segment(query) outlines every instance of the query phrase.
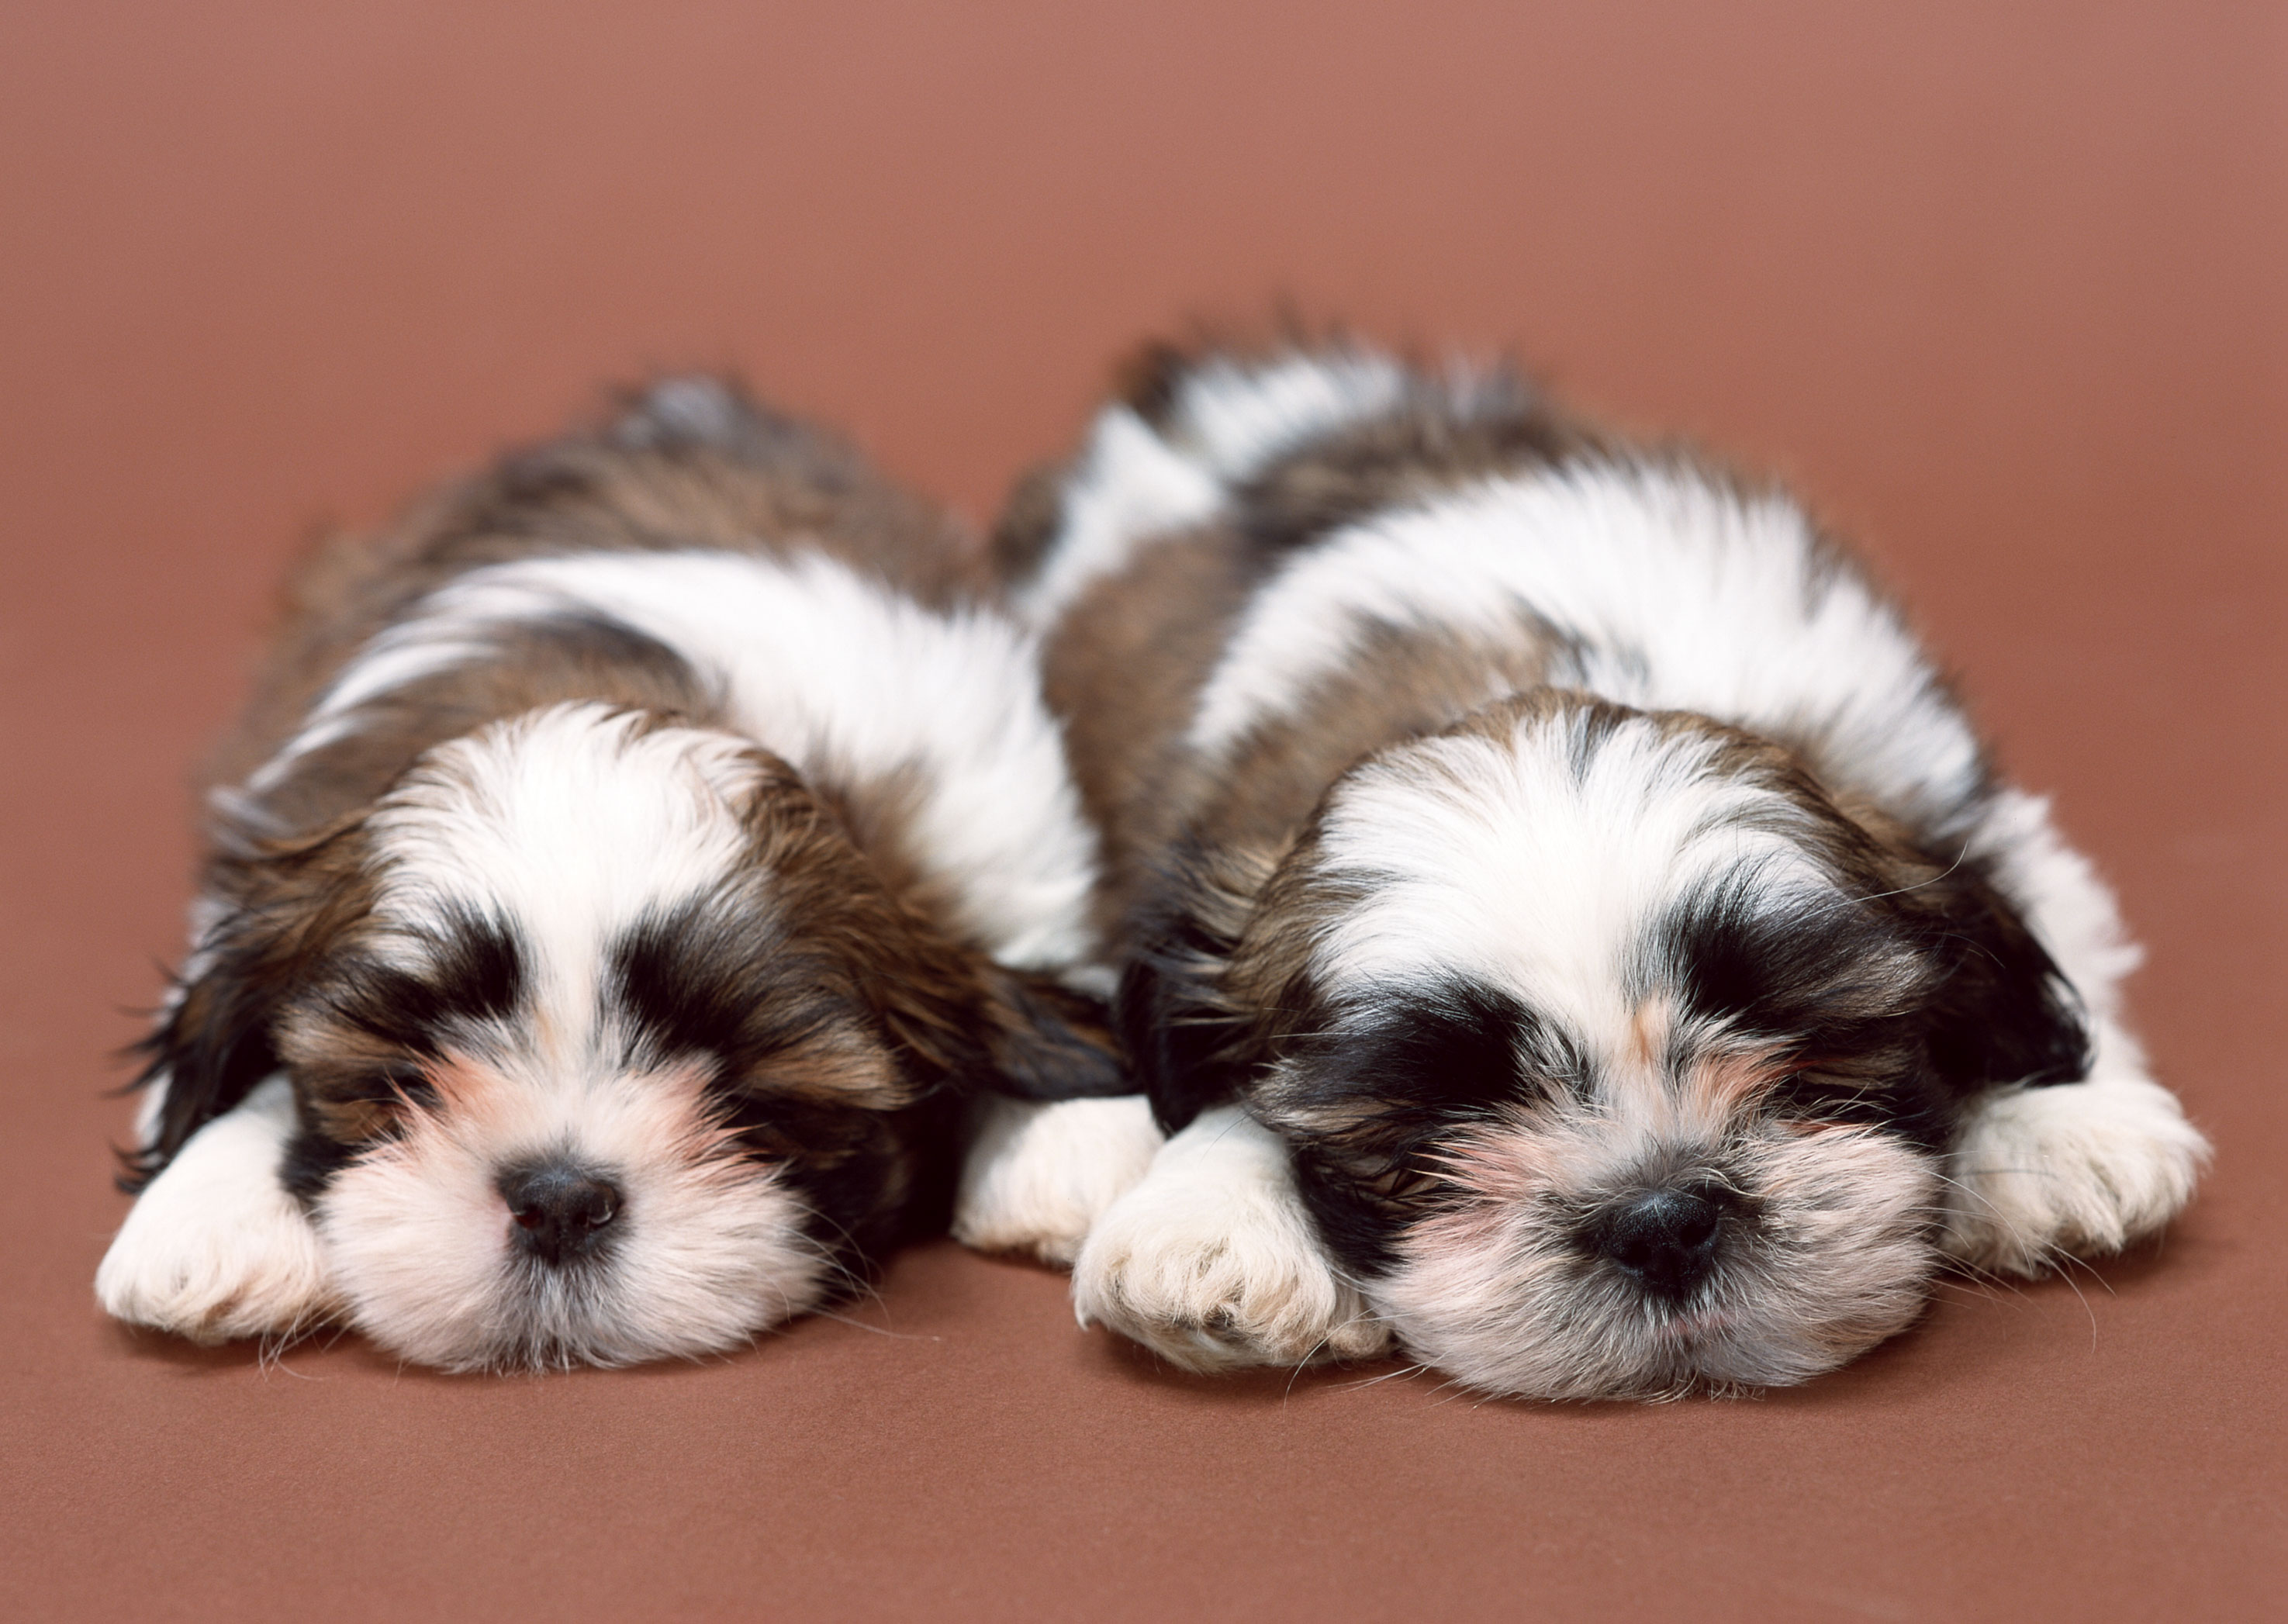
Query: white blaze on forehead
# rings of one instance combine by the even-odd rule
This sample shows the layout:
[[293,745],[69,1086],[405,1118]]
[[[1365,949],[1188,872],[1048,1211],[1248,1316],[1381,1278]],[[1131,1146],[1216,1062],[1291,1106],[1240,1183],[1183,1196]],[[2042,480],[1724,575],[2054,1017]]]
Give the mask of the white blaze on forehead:
[[512,926],[559,1032],[584,1031],[593,1017],[598,978],[613,940],[649,913],[667,911],[743,872],[746,838],[734,800],[752,786],[756,768],[738,739],[687,727],[644,730],[647,719],[593,703],[569,703],[512,719],[435,748],[380,804],[369,823],[378,865],[376,918],[417,934],[449,930],[456,915],[497,915]]
[[1577,664],[1562,680],[1633,708],[1689,709],[1765,733],[1822,741],[1822,764],[1905,811],[1938,816],[1954,811],[1978,786],[1976,742],[1896,614],[1853,574],[1829,566],[1802,512],[1779,496],[1743,496],[1688,470],[1648,465],[1582,463],[1482,483],[1416,507],[1381,514],[1297,555],[1256,597],[1202,693],[1188,742],[1212,757],[1229,749],[1251,728],[1292,713],[1316,684],[1343,669],[1370,627],[1379,622],[1514,643],[1528,615],[1577,645]]
[[1712,770],[1704,736],[1666,734],[1649,719],[1626,720],[1585,751],[1576,751],[1577,711],[1526,717],[1507,737],[1450,736],[1418,741],[1365,764],[1336,790],[1320,832],[1330,877],[1358,879],[1363,895],[1325,929],[1314,960],[1337,999],[1459,972],[1507,991],[1554,1017],[1594,1049],[1623,1052],[1633,1030],[1629,971],[1658,915],[1698,886],[1734,873],[1752,875],[1758,897],[1778,907],[1832,888],[1815,863],[1782,831],[1799,815],[1787,801]]

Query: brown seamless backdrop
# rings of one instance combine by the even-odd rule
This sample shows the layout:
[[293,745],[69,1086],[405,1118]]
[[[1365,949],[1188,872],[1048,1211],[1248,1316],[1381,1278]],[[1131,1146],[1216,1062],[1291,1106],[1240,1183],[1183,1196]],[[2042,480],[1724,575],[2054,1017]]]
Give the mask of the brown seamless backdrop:
[[[0,1606],[36,1618],[562,1616],[2127,1618],[2266,1616],[2287,1588],[2284,1087],[2284,566],[2288,548],[2288,11],[2225,4],[886,4],[24,3],[0,15],[0,621],[7,820],[1,844]],[[103,1323],[89,1281],[121,1210],[104,1159],[130,1108],[99,1094],[177,941],[190,854],[187,766],[233,705],[282,564],[319,523],[369,520],[423,481],[558,422],[604,381],[671,365],[738,363],[774,398],[845,423],[894,469],[986,516],[1013,471],[1073,434],[1115,352],[1188,315],[1260,313],[1279,295],[1389,339],[1528,354],[1580,402],[1782,471],[1868,547],[1957,668],[2009,760],[2112,875],[2152,955],[2133,994],[2161,1066],[2223,1152],[2205,1197],[2164,1245],[2062,1284],[1946,1291],[1924,1326],[1832,1380],[1758,1401],[1625,1408],[1473,1403],[1426,1377],[1188,1380],[1070,1324],[1061,1278],[931,1247],[900,1260],[873,1303],[712,1365],[496,1382],[402,1372],[350,1337],[260,1369],[247,1349],[204,1352]]]

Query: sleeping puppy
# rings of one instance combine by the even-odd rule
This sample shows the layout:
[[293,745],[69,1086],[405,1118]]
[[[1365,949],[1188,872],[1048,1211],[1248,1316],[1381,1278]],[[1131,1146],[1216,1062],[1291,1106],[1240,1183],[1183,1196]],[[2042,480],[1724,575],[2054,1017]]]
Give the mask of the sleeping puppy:
[[1170,1142],[1088,1233],[1075,1271],[1077,1310],[1195,1370],[1374,1354],[1390,1344],[1481,1390],[1555,1398],[1643,1397],[1804,1381],[1907,1326],[1945,1264],[2026,1275],[2153,1233],[2186,1203],[2206,1149],[2125,1029],[2117,985],[2135,963],[2108,892],[2033,798],[1998,780],[1974,731],[1894,607],[1786,496],[1674,455],[1611,444],[1500,372],[1423,375],[1367,349],[1153,357],[1069,467],[1021,490],[996,545],[1026,614],[1053,633],[1045,675],[1084,796],[1108,837],[1100,913],[1122,956],[1121,1026]]
[[405,1359],[452,1370],[619,1363],[724,1349],[844,1293],[902,1233],[943,1221],[965,1109],[986,1090],[1063,1096],[1124,1086],[1084,985],[1094,854],[1021,634],[976,602],[963,536],[835,441],[697,378],[661,384],[601,434],[549,444],[429,501],[376,543],[335,548],[306,570],[256,702],[226,753],[188,960],[154,1031],[129,1187],[141,1192],[96,1282],[111,1314],[203,1341],[286,1335],[342,1320]]

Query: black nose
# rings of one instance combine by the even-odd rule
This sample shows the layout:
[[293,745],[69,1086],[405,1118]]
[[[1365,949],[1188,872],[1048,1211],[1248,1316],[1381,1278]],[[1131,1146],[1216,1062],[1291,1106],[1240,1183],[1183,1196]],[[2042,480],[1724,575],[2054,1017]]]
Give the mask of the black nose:
[[1671,1188],[1645,1192],[1625,1199],[1605,1214],[1598,1237],[1598,1248],[1656,1293],[1680,1298],[1689,1294],[1706,1278],[1715,1261],[1724,1224],[1725,1202],[1720,1191]]
[[622,1208],[622,1192],[611,1182],[576,1165],[555,1161],[512,1169],[501,1174],[497,1184],[517,1225],[515,1237],[525,1251],[552,1265],[592,1254]]

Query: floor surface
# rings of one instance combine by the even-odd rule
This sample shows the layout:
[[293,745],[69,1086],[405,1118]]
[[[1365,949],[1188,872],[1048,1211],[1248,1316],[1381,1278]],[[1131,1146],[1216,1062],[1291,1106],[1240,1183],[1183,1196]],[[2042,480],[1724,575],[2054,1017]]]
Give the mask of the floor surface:
[[[2216,4],[284,4],[26,0],[0,14],[0,1611],[36,1619],[859,1618],[2250,1619],[2287,1616],[2288,1099],[2279,1040],[2288,919],[2288,11]],[[234,703],[282,565],[314,528],[372,520],[417,487],[584,408],[601,384],[675,365],[738,363],[769,396],[843,423],[894,469],[984,518],[1017,470],[1066,441],[1122,347],[1196,316],[1255,316],[1279,301],[1433,351],[1521,352],[1588,408],[1783,472],[1869,551],[1956,669],[2008,762],[2114,878],[2150,955],[2133,996],[2158,1065],[2220,1149],[2203,1197],[2161,1246],[2022,1292],[1950,1287],[1920,1327],[1833,1378],[1759,1400],[1632,1407],[1482,1403],[1388,1369],[1195,1381],[1072,1324],[1057,1276],[929,1246],[899,1260],[872,1302],[712,1364],[501,1382],[402,1371],[353,1338],[258,1361],[124,1332],[97,1315],[89,1282],[122,1211],[107,1159],[129,1122],[115,1059],[177,950],[191,856],[189,769]]]

